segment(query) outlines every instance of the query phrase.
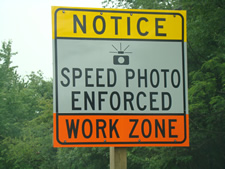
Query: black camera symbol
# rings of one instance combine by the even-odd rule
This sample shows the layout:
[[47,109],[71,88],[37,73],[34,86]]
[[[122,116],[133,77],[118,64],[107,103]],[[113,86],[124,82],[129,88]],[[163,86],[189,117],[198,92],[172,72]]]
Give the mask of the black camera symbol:
[[128,65],[129,63],[129,56],[127,55],[114,55],[113,58],[113,64],[118,65]]

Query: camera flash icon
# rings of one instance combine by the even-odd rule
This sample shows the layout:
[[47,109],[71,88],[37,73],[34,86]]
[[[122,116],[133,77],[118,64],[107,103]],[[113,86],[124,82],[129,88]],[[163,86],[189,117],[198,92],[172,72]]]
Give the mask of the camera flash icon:
[[118,50],[113,44],[112,47],[117,51],[115,52],[109,52],[112,53],[116,53],[119,55],[114,55],[113,58],[113,64],[116,65],[129,65],[129,56],[127,55],[123,55],[126,53],[133,53],[131,52],[125,52],[126,50],[129,46],[129,44],[123,51],[122,48],[122,43],[120,43],[120,50]]

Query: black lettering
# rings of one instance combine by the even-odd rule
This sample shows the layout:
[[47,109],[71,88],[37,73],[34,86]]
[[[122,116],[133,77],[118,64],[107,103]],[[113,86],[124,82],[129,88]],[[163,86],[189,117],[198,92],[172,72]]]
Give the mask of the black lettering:
[[102,99],[102,95],[105,94],[105,95],[109,93],[107,92],[99,92],[98,95],[98,101],[99,105],[98,103],[98,109],[101,110],[102,110],[102,102],[106,100],[103,98]]
[[[129,82],[128,81],[129,79],[133,79],[135,75],[135,73],[134,70],[131,69],[126,69],[126,87],[129,87]],[[131,73],[131,74],[130,73]],[[129,75],[130,74],[130,75]]]
[[167,72],[169,72],[169,70],[167,69],[162,69],[161,72],[164,72],[164,87],[167,88]]
[[76,94],[80,94],[80,92],[78,91],[72,91],[72,110],[81,110],[81,107],[77,107],[75,106],[75,102],[79,101],[79,99],[75,97]]
[[169,122],[169,137],[171,138],[175,138],[179,137],[176,135],[172,135],[172,129],[176,129],[174,128],[176,127],[172,126],[172,122],[177,122],[177,120],[175,119],[170,119]]
[[[162,110],[169,110],[171,108],[172,104],[172,98],[170,94],[171,93],[166,92],[162,92]],[[165,96],[167,96],[168,100],[168,104],[166,107],[165,102]]]
[[113,17],[112,15],[111,19],[115,19],[115,35],[118,35],[118,19],[122,19],[122,17],[115,17],[117,16]]
[[131,30],[130,23],[130,17],[127,17],[127,35],[130,35],[130,28]]
[[[152,87],[157,88],[159,84],[160,80],[159,75],[159,73],[157,69],[153,69],[150,74],[150,82],[152,86]],[[155,71],[156,77],[157,78],[153,78],[153,74]],[[156,81],[156,83],[152,82],[155,81],[155,80],[152,79],[156,79]]]
[[85,81],[85,86],[88,87],[94,87],[94,84],[89,84],[88,79],[92,78],[90,77],[92,76],[88,74],[89,71],[93,71],[93,68],[86,68],[85,71],[85,78],[86,76]]
[[138,87],[141,87],[141,80],[144,80],[145,87],[147,87],[147,69],[144,69],[144,74],[145,75],[141,76],[141,71],[142,70],[138,69]]
[[[147,31],[143,33],[142,31],[141,33],[140,25],[141,21],[149,22],[148,21],[148,19],[144,17],[143,17],[139,18],[139,19],[137,23],[137,28],[138,32],[141,36],[145,36],[148,35],[149,32]],[[146,27],[146,26],[145,25],[145,27]]]
[[[107,74],[108,80],[107,81],[108,87],[114,87],[117,81],[117,78],[116,73],[114,69],[107,69]],[[110,71],[111,73],[114,77],[114,79],[113,77],[114,81],[110,81],[111,78]]]
[[[133,93],[129,92],[124,92],[124,110],[127,110],[127,103],[131,104],[130,105],[131,110],[135,110],[134,109],[132,102],[134,97]],[[130,96],[129,98],[127,97]]]
[[105,70],[102,68],[97,68],[96,71],[96,86],[99,87],[105,87],[105,84],[100,84],[99,79],[103,78],[102,77],[102,75],[100,75],[100,72]]
[[[148,119],[144,119],[146,120],[143,120],[142,125],[142,129],[141,127],[142,134],[145,138],[149,138],[151,134],[152,126],[151,128],[151,123]],[[146,121],[148,124],[149,131],[146,135],[145,132],[146,131],[144,126],[145,124]]]
[[[82,72],[81,69],[77,68],[73,68],[72,71],[73,69],[73,87],[76,87],[76,78],[80,78],[82,76]],[[77,76],[76,73],[76,72],[78,72]]]
[[88,104],[89,102],[90,107],[91,105],[92,110],[95,110],[95,103],[94,92],[91,92],[91,98],[90,98],[88,93],[86,92],[84,92],[84,109],[87,110],[88,110],[87,102]]
[[69,86],[70,82],[70,80],[68,76],[64,73],[65,71],[69,73],[70,72],[68,68],[64,67],[61,71],[62,76],[66,78],[65,79],[68,81],[65,83],[62,81],[61,80],[61,84],[64,88],[65,87]]
[[[103,34],[105,32],[106,24],[104,18],[101,16],[96,16],[93,21],[93,26],[95,33],[99,34]],[[102,22],[102,27],[101,31],[98,31],[96,25],[98,19],[100,19]]]
[[[110,98],[110,104],[111,108],[115,111],[119,109],[120,107],[121,100],[120,102],[120,96],[118,92],[115,91],[111,93]],[[113,97],[115,94],[117,99],[114,100],[117,100],[117,104],[115,107],[113,103],[114,103],[113,101],[114,99],[113,98],[115,97]]]
[[[91,121],[89,119],[85,119],[83,122],[82,127],[82,132],[84,137],[86,138],[90,138],[92,134],[93,130],[93,127]],[[86,135],[85,128],[85,123],[89,123],[90,130],[88,131],[90,131],[88,135]]]
[[136,97],[137,101],[136,99],[138,109],[143,111],[144,110],[145,110],[147,106],[145,104],[142,108],[140,105],[140,95],[143,95],[141,96],[146,97],[146,94],[143,92],[139,92],[137,95],[137,99]]
[[[106,126],[106,124],[105,120],[101,119],[97,119],[96,122],[96,137],[99,138],[99,130],[101,130],[104,138],[106,138],[106,135],[104,130]],[[100,126],[100,123],[104,124]]]
[[76,138],[77,138],[79,123],[79,119],[77,119],[76,126],[75,128],[74,120],[72,118],[71,123],[71,125],[69,125],[69,121],[66,119],[67,130],[68,136],[70,139],[72,135],[72,131],[75,139]]
[[156,34],[156,36],[167,36],[166,33],[159,33],[159,28],[161,28],[162,30],[163,26],[164,25],[159,25],[159,21],[166,21],[166,19],[164,18],[155,18]]
[[156,99],[153,98],[153,95],[158,95],[158,92],[150,92],[150,110],[159,110],[159,108],[155,107],[153,107],[153,102],[156,102]]
[[157,139],[158,137],[158,128],[160,132],[163,137],[165,137],[165,121],[166,120],[162,119],[162,127],[156,118],[155,123],[155,135]]
[[129,138],[138,138],[138,135],[133,135],[133,133],[137,125],[138,121],[138,119],[131,119],[128,121],[133,122],[134,122],[134,124],[132,128],[130,133],[129,134]]
[[[174,69],[171,74],[171,79],[172,85],[174,88],[178,88],[180,84],[180,74],[178,70],[176,69]],[[177,75],[177,84],[175,84],[174,80],[174,76],[175,72]]]
[[77,22],[80,27],[83,33],[86,33],[86,15],[83,15],[83,26],[81,23],[78,17],[76,16],[78,15],[74,15],[73,20],[74,18],[74,33],[77,33],[77,24],[76,24]]
[[114,123],[112,125],[112,119],[110,119],[110,138],[112,138],[112,134],[114,130],[115,133],[117,138],[120,138],[117,130],[116,125],[119,119],[116,119]]

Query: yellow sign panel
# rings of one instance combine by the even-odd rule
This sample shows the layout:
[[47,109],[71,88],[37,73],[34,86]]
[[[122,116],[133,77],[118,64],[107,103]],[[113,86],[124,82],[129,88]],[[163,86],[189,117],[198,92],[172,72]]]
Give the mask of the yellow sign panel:
[[57,37],[70,38],[89,38],[126,39],[167,40],[184,40],[186,43],[186,30],[184,26],[187,23],[184,23],[186,19],[186,11],[173,11],[175,12],[160,10],[155,11],[153,10],[131,10],[93,9],[65,8],[61,8],[53,7],[53,19],[56,30],[53,30],[53,38]]

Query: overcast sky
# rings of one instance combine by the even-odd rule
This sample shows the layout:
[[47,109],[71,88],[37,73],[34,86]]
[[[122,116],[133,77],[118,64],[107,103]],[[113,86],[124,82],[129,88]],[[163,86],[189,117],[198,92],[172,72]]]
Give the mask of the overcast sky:
[[53,73],[52,48],[52,39],[51,10],[51,6],[59,6],[82,7],[88,7],[101,8],[102,4],[100,3],[104,0],[0,0],[0,38],[1,46],[3,41],[13,40],[12,46],[13,52],[18,52],[17,56],[13,56],[12,63],[13,66],[18,66],[17,70],[18,74],[23,77],[30,74],[32,71],[36,72],[40,70],[44,73],[44,77],[49,78],[53,77]]

